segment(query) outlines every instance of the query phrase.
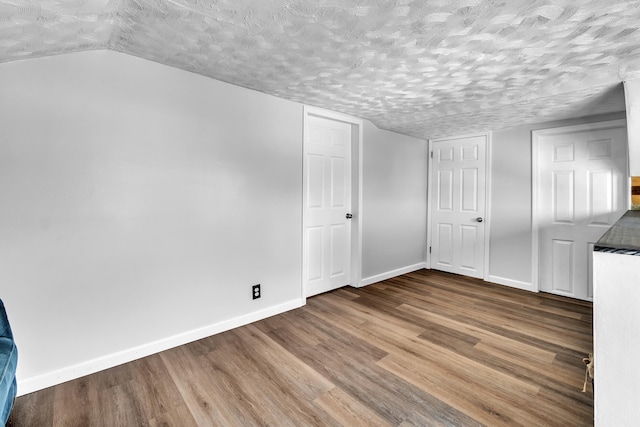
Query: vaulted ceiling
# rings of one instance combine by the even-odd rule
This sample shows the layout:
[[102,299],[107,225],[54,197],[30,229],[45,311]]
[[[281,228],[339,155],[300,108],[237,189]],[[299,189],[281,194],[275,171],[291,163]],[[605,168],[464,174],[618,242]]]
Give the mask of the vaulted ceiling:
[[47,0],[0,0],[0,62],[95,49],[112,49],[280,97],[369,119],[379,127],[427,139],[510,127],[522,124],[625,110],[621,80],[640,78],[640,3],[636,0]]

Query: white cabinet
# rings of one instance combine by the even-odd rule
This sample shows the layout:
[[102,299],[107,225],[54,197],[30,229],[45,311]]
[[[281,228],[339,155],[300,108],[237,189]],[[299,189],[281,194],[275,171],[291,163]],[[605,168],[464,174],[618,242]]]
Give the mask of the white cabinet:
[[595,425],[599,427],[612,426],[618,427],[629,426],[637,426],[640,419],[640,211],[629,211],[609,230],[597,244],[593,255],[594,291],[594,346],[595,368]]

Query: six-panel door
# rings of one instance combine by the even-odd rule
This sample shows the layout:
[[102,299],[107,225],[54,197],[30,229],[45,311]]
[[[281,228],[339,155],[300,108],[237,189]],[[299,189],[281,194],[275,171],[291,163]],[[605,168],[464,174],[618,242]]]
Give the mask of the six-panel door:
[[482,278],[484,273],[485,193],[486,149],[486,136],[473,137],[434,141],[432,145],[431,200],[431,268],[468,276]]
[[351,233],[350,221],[345,217],[351,210],[351,125],[340,121],[309,115],[306,120],[305,169],[306,198],[305,203],[305,243],[306,247],[305,276],[307,297],[347,285],[350,280]]
[[612,127],[605,125],[603,129],[594,128],[597,124],[584,127],[560,128],[538,132],[538,164],[539,184],[538,190],[539,264],[539,287],[541,291],[592,301],[591,261],[594,244],[627,209],[626,183],[627,177],[626,130],[625,126]]

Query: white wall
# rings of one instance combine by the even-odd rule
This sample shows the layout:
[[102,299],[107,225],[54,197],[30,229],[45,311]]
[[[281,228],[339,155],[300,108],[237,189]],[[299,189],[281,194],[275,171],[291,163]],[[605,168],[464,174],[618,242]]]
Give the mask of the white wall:
[[[20,352],[18,371],[21,394],[301,305],[302,105],[118,53],[99,51],[0,64],[0,296],[6,303]],[[427,198],[427,142],[379,129],[365,120],[363,158],[363,285],[425,267]],[[531,281],[531,130],[625,117],[619,114],[585,119],[554,122],[494,132],[493,149],[490,280],[512,285]],[[250,299],[250,285],[261,282],[264,296],[255,302]]]
[[491,209],[490,216],[491,226],[489,271],[487,280],[498,283],[521,288],[530,288],[532,283],[532,244],[531,215],[532,203],[531,183],[532,179],[531,160],[531,132],[535,130],[624,118],[625,113],[618,113],[577,119],[547,122],[492,132]]
[[[20,352],[18,375],[21,394],[184,342],[301,305],[302,129],[302,106],[297,104],[126,55],[102,50],[0,64],[0,296],[5,301]],[[250,285],[262,283],[262,298],[252,302]]]
[[594,252],[594,316],[595,394],[594,401],[596,426],[636,426],[640,417],[640,406],[637,401],[640,394],[640,371],[636,357],[640,352],[640,256]]
[[640,176],[640,79],[624,82],[627,121],[629,145],[629,164],[630,176]]
[[427,180],[427,142],[418,139],[379,129],[369,122],[365,120],[364,133],[363,162],[363,234],[362,238],[363,250],[363,284],[373,283],[393,276],[425,267],[426,252]]

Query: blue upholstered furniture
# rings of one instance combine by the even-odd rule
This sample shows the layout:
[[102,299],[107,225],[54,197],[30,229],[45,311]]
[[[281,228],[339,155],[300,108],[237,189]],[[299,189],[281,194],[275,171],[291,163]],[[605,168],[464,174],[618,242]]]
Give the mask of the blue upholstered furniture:
[[17,390],[17,384],[15,375],[17,364],[17,349],[14,342],[11,329],[2,300],[0,300],[0,422],[3,427],[6,423],[13,405]]

